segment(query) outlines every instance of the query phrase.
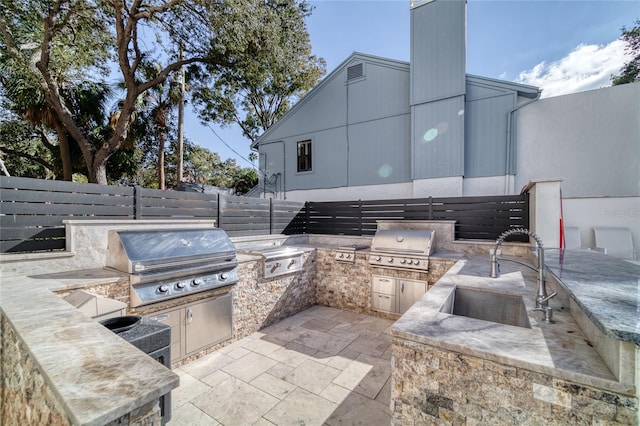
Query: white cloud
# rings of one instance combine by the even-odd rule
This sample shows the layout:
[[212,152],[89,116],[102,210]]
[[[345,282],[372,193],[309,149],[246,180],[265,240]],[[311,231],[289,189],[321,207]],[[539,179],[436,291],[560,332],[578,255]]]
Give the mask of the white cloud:
[[544,62],[539,63],[531,69],[520,73],[516,81],[522,83],[543,88],[542,97],[556,96],[604,87],[611,85],[611,74],[617,75],[624,64],[631,58],[625,51],[626,42],[620,40],[616,40],[606,45],[586,45],[582,44],[577,47],[565,57],[548,65]]

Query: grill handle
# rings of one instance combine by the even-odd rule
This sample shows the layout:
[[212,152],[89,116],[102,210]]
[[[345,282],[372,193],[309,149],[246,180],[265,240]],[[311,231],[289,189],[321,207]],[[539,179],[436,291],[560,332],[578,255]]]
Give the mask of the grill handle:
[[[151,272],[157,270],[161,270],[175,268],[183,268],[188,266],[201,264],[211,260],[211,256],[206,257],[200,257],[189,259],[183,259],[172,261],[167,260],[162,262],[163,263],[152,264],[134,263],[133,268],[136,273],[146,272]],[[221,263],[233,263],[236,259],[235,255],[224,258]]]

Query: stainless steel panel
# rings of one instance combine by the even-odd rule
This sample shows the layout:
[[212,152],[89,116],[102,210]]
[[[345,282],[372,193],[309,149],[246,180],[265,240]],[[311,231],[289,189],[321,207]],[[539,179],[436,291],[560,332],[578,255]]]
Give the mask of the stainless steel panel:
[[182,335],[181,310],[180,308],[170,311],[166,311],[152,314],[148,316],[148,318],[168,325],[171,327],[171,337],[170,354],[173,361],[179,360],[182,356],[181,347]]
[[375,293],[379,293],[384,294],[391,295],[395,296],[396,292],[396,288],[395,285],[396,281],[394,278],[384,277],[386,276],[372,275],[372,291]]
[[415,280],[399,279],[398,284],[399,314],[403,314],[421,298],[427,292],[428,284],[426,281]]
[[381,311],[389,313],[397,313],[398,308],[396,302],[396,296],[392,295],[376,293],[372,293],[372,309],[377,311]]
[[159,268],[173,268],[190,265],[200,261],[205,262],[213,257],[223,258],[224,257],[231,258],[235,257],[235,248],[223,229],[183,229],[177,230],[109,231],[109,241],[106,265],[127,273],[138,273]]
[[[207,275],[189,276],[138,284],[132,284],[130,294],[130,303],[132,307],[135,307],[173,298],[235,284],[239,279],[237,269],[235,263],[233,267],[217,271]],[[132,282],[135,282],[135,276],[132,276]]]
[[264,264],[264,278],[271,278],[300,271],[303,266],[303,254],[299,254],[293,256],[283,257],[270,260],[265,259]]
[[185,321],[186,325],[185,340],[186,356],[203,348],[228,339],[232,337],[232,293],[226,293],[225,295],[209,300],[189,306],[185,308]]
[[373,239],[371,248],[372,252],[382,252],[409,255],[427,256],[431,254],[433,238],[435,237],[435,231],[431,230],[378,230]]

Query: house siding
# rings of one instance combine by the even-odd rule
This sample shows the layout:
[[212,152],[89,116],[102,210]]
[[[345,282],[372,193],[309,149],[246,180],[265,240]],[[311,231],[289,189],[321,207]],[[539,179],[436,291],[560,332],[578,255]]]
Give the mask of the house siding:
[[413,106],[412,139],[412,145],[414,164],[413,179],[420,179],[442,177],[462,176],[464,171],[464,110],[465,106],[463,95],[452,98]]
[[410,101],[412,105],[464,94],[465,88],[466,58],[466,0],[455,0],[449,1],[438,0],[425,3],[411,9],[411,97]]
[[[523,186],[534,177],[563,176],[562,189],[564,197],[640,196],[640,83],[631,83],[623,85],[543,99],[519,109],[516,129],[518,142],[516,188]],[[637,218],[638,214],[637,208],[629,213]]]
[[465,159],[464,176],[468,178],[506,175],[507,144],[507,129],[508,113],[516,104],[517,92],[502,92],[494,90],[490,95],[478,98],[468,96],[465,108]]
[[[343,187],[353,185],[410,182],[410,143],[409,68],[407,63],[355,54],[323,82],[321,89],[309,94],[295,109],[295,114],[290,114],[260,142],[259,148],[264,158],[261,168],[269,176],[280,173],[278,185],[272,184],[271,192]],[[297,173],[297,141],[312,139],[312,171]],[[359,63],[363,64],[364,76],[347,82],[347,68]]]

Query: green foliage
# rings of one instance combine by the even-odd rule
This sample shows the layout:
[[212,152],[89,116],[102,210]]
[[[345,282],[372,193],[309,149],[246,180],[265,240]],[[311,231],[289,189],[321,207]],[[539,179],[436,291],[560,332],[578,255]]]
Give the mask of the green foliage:
[[[33,125],[40,134],[40,138],[20,137],[11,142],[31,144],[39,156],[43,147],[49,150],[52,175],[69,178],[81,169],[90,182],[103,183],[115,181],[152,182],[146,172],[152,163],[160,170],[162,153],[150,154],[153,146],[159,151],[163,140],[170,143],[172,134],[170,77],[183,66],[190,66],[190,75],[203,93],[200,106],[220,105],[220,109],[203,115],[204,119],[227,123],[238,122],[249,139],[254,138],[286,112],[290,104],[315,85],[325,71],[324,61],[312,55],[304,20],[311,10],[306,0],[149,0],[145,2],[124,2],[120,0],[0,0],[0,94],[7,108]],[[215,184],[232,187],[240,169],[237,164],[210,157],[194,151],[191,175]],[[107,87],[111,65],[116,65],[122,81],[121,100],[110,110],[106,104],[115,102]],[[178,54],[181,45],[185,56]],[[147,100],[157,94],[155,102]]]
[[258,184],[258,174],[256,169],[250,168],[242,168],[239,172],[235,178],[233,185],[236,195],[241,195],[245,194],[254,187]]
[[55,159],[52,155],[52,153],[42,142],[38,131],[31,125],[15,117],[12,117],[8,119],[0,121],[0,155],[10,175],[13,176],[50,179],[56,176],[56,168]]
[[291,105],[317,84],[326,71],[325,61],[313,55],[304,19],[311,13],[311,8],[306,1],[286,0],[236,0],[227,2],[233,9],[233,13],[223,17],[225,22],[218,22],[220,30],[218,38],[241,46],[232,57],[234,67],[190,67],[189,72],[194,81],[193,96],[202,120],[215,122],[223,125],[238,124],[247,138],[253,141],[288,111]]
[[618,85],[640,81],[640,19],[636,19],[635,26],[629,29],[622,27],[622,34],[621,39],[628,43],[625,49],[632,57],[623,67],[620,71],[620,75],[616,76],[612,76],[612,85]]

